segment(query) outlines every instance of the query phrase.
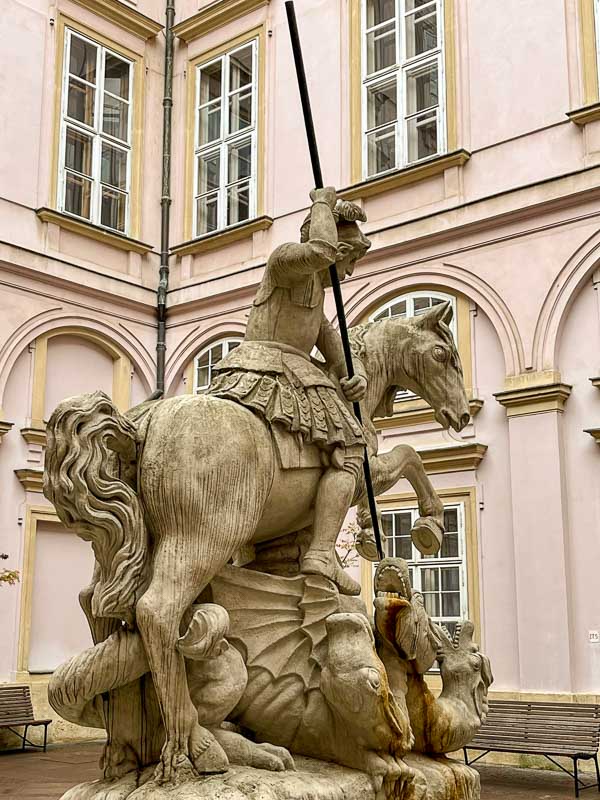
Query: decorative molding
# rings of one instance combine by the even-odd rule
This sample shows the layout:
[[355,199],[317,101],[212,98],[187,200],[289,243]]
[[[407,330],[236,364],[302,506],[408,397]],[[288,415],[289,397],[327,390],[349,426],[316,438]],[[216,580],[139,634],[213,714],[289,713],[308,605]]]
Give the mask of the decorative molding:
[[416,448],[427,474],[432,474],[458,472],[476,470],[486,454],[488,446],[477,442],[470,442],[458,443],[425,448]]
[[339,196],[347,200],[352,200],[369,197],[399,188],[440,174],[453,167],[461,167],[470,159],[471,154],[463,148],[450,153],[432,158],[425,162],[413,165],[384,176],[366,180],[355,184],[340,191]]
[[86,9],[95,13],[116,24],[120,27],[146,40],[153,38],[165,27],[149,17],[117,0],[73,0]]
[[59,227],[120,249],[141,254],[145,254],[153,250],[153,246],[132,238],[105,229],[92,223],[76,219],[67,214],[45,207],[36,210],[36,214],[42,222],[55,224]]
[[[430,423],[435,421],[435,411],[423,400],[419,399],[418,403],[411,403],[411,408],[403,408],[403,402],[395,403],[393,416],[374,420],[374,425],[377,430],[385,430],[393,428],[405,427],[425,423]],[[476,416],[484,405],[484,399],[472,398],[469,402],[469,408],[471,417]]]
[[242,239],[251,237],[255,232],[269,229],[273,223],[273,218],[266,216],[261,216],[250,221],[217,231],[175,246],[171,248],[171,253],[180,257],[191,254],[199,254],[223,247]]
[[584,429],[584,432],[587,433],[594,438],[594,440],[600,447],[600,428],[592,428],[588,429]]
[[47,443],[47,436],[45,427],[29,426],[31,427],[25,427],[20,429],[20,433],[28,445],[36,445],[45,447]]
[[4,436],[10,431],[14,424],[10,422],[0,419],[0,444]]
[[594,386],[599,389],[600,389],[600,375],[596,377],[589,378],[589,379],[593,386]]
[[16,475],[26,491],[42,493],[43,489],[43,469],[29,468],[15,469],[14,471]]
[[271,0],[216,0],[189,18],[179,23],[173,27],[173,33],[179,38],[187,43],[229,23],[259,8],[268,4]]
[[516,388],[511,388],[493,394],[497,401],[506,408],[508,417],[519,416],[551,411],[563,413],[566,402],[571,393],[572,386],[561,382],[556,382],[539,385],[527,385]]
[[595,14],[595,0],[578,0],[579,34],[580,61],[582,73],[583,102],[586,107],[599,102],[596,35]]
[[585,126],[586,124],[600,119],[600,103],[595,103],[566,113],[569,120],[579,126]]

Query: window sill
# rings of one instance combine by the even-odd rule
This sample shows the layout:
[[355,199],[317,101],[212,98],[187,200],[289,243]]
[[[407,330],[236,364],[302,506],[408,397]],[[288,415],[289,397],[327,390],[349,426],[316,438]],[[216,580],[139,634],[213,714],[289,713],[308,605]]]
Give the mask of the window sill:
[[155,37],[164,28],[161,24],[143,14],[136,9],[125,5],[117,0],[75,0],[75,2],[87,9],[105,18],[145,40]]
[[476,470],[486,454],[488,446],[477,442],[470,442],[451,444],[422,449],[416,448],[417,452],[421,458],[425,471],[428,475],[435,474],[470,471]]
[[566,115],[570,121],[581,127],[589,123],[600,119],[600,103],[595,103],[566,113]]
[[187,43],[225,25],[230,22],[263,6],[268,4],[271,0],[217,0],[211,3],[191,17],[174,26],[173,33],[179,38]]
[[600,446],[600,428],[591,428],[589,429],[584,429],[584,432],[589,434],[589,435],[593,437],[594,441]]
[[[434,410],[422,399],[414,399],[395,403],[393,416],[375,420],[374,425],[377,430],[382,430],[417,425],[417,424],[435,422]],[[469,400],[469,409],[472,418],[481,410],[484,403],[482,399],[473,398]]]
[[589,378],[590,381],[593,386],[599,389],[600,389],[600,376],[596,376],[596,377]]
[[407,167],[381,177],[369,179],[353,185],[343,190],[339,194],[343,199],[350,200],[369,197],[435,176],[450,168],[457,166],[461,167],[470,159],[471,154],[463,148],[412,166]]
[[145,254],[153,249],[152,245],[147,244],[135,239],[113,232],[91,223],[79,220],[61,212],[48,208],[40,208],[35,212],[42,222],[51,223],[70,231],[104,243],[122,250]]
[[0,420],[0,444],[4,436],[11,430],[14,425],[15,424],[4,420]]
[[15,474],[21,483],[25,491],[39,493],[43,493],[43,479],[44,471],[40,468],[23,468],[14,470]]
[[225,246],[238,240],[251,237],[255,232],[269,229],[273,223],[273,218],[266,216],[262,216],[249,221],[204,235],[198,238],[182,243],[171,248],[171,254],[181,257],[186,255],[204,253]]

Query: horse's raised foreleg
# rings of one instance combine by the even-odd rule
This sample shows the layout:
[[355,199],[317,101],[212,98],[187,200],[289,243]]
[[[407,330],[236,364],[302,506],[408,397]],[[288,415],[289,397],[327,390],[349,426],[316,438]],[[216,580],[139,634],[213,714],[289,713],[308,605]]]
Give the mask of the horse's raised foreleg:
[[[420,517],[416,521],[411,532],[414,543],[420,551],[427,554],[437,552],[441,543],[444,530],[444,507],[425,471],[420,457],[414,449],[407,445],[398,445],[387,453],[369,457],[375,494],[379,495],[390,489],[397,481],[404,477],[408,480],[416,492]],[[369,509],[366,496],[362,495],[358,504],[357,521],[364,533],[362,537],[365,543],[361,548],[361,555],[372,560],[378,560],[373,547],[366,546],[373,538]]]

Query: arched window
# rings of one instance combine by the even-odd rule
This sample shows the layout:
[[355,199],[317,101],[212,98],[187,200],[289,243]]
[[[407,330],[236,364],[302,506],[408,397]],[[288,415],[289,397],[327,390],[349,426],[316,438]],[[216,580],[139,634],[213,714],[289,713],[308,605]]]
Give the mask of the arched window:
[[[423,314],[436,305],[448,301],[452,302],[453,316],[449,327],[456,341],[457,337],[457,319],[456,298],[451,295],[431,290],[422,290],[407,293],[393,298],[370,315],[369,321],[376,321],[388,318],[411,318]],[[407,399],[413,399],[417,396],[409,390],[400,390],[396,396],[396,401]]]
[[210,385],[213,375],[213,369],[219,361],[241,343],[243,337],[235,336],[231,336],[213,343],[201,351],[194,359],[194,393],[201,393],[206,391]]

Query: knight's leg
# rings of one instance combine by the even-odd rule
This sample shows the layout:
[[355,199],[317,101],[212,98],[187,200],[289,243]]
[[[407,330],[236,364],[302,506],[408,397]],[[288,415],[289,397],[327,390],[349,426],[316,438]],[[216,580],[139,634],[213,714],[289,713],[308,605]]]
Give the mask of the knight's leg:
[[153,576],[150,586],[137,605],[137,621],[147,652],[166,730],[166,739],[156,777],[161,781],[172,780],[179,765],[189,757],[198,773],[211,773],[224,771],[228,764],[227,757],[211,733],[198,724],[198,713],[190,698],[183,655],[176,648],[183,614],[214,575],[227,561],[230,552],[198,552],[198,540],[188,532],[188,536],[182,535],[164,538],[158,545],[155,555]]
[[319,483],[315,504],[312,542],[302,562],[302,572],[309,574],[320,574],[332,580],[338,587],[342,594],[351,595],[360,595],[360,585],[347,574],[338,562],[335,547],[338,535],[353,498],[356,484],[356,463],[346,462],[343,469],[332,467],[326,470]]

